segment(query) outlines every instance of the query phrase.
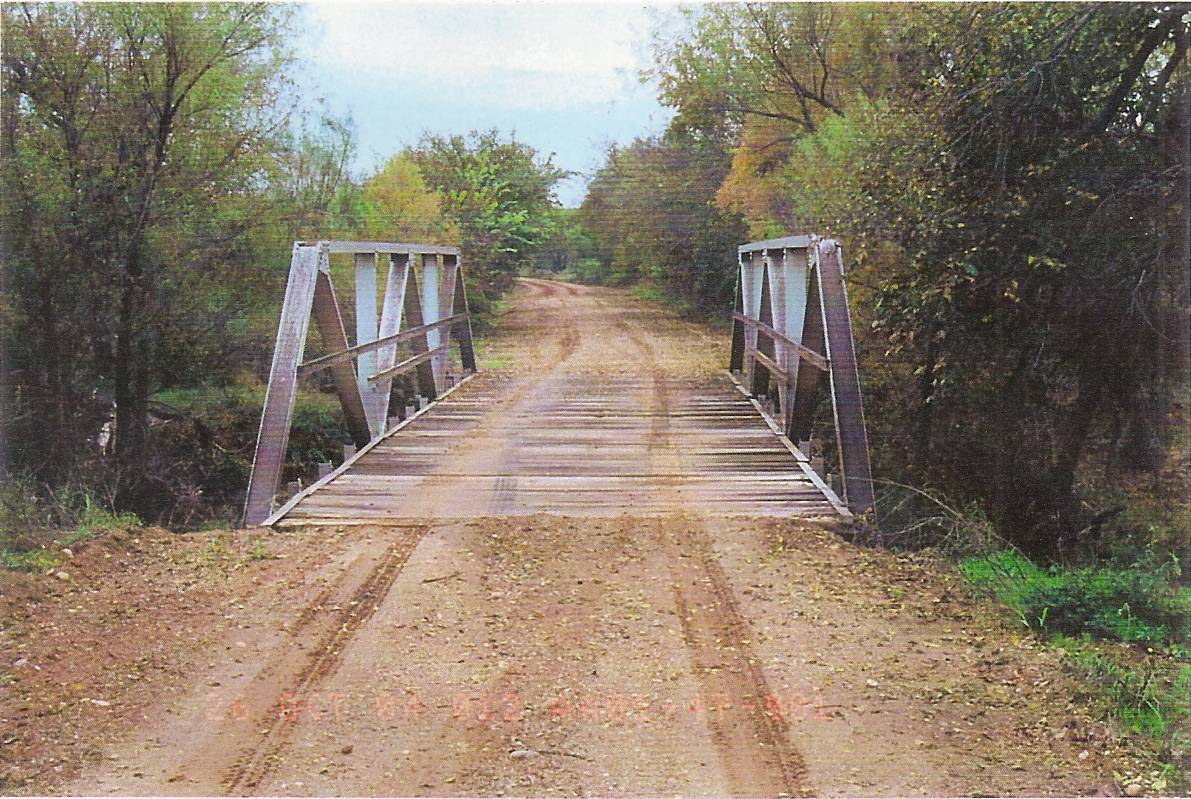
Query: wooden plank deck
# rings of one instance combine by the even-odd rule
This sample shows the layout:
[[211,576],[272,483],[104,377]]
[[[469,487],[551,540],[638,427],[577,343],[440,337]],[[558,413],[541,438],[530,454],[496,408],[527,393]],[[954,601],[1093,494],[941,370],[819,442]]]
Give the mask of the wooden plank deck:
[[804,459],[773,431],[754,404],[724,375],[698,378],[610,376],[575,373],[526,382],[497,372],[480,374],[394,434],[382,440],[278,518],[279,524],[340,524],[431,517],[521,516],[541,513],[574,516],[658,515],[685,512],[716,515],[837,516],[843,511],[838,499],[811,473]]

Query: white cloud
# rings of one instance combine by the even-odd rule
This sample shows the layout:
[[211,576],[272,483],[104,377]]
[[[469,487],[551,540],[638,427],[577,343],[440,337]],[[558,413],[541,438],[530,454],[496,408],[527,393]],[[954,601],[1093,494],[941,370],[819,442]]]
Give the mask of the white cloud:
[[627,92],[641,91],[636,78],[645,58],[642,43],[648,38],[649,20],[644,6],[625,4],[497,3],[314,3],[306,7],[312,51],[302,54],[326,66],[450,92],[456,101],[497,104],[516,109],[555,110],[612,101]]

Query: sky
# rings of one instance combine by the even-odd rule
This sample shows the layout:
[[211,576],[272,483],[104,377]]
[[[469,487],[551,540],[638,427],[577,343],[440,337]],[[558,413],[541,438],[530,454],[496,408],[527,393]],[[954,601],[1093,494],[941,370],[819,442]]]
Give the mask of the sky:
[[598,168],[607,145],[661,132],[671,114],[657,103],[654,87],[639,83],[638,72],[649,65],[649,32],[674,11],[621,2],[594,3],[526,2],[351,3],[321,2],[304,5],[298,18],[302,37],[297,50],[314,87],[332,112],[354,118],[358,144],[355,173],[368,174],[404,146],[415,144],[424,130],[444,135],[496,128],[553,157],[555,165],[578,174],[558,186],[558,197],[565,207],[575,207],[581,202],[587,178]]

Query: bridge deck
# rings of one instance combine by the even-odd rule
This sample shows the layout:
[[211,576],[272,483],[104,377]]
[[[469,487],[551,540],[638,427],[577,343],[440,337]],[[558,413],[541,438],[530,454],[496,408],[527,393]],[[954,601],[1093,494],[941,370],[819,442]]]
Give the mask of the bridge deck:
[[509,398],[507,382],[487,373],[474,379],[407,426],[365,453],[345,471],[302,500],[282,518],[289,523],[372,521],[433,515],[440,517],[512,516],[545,513],[585,516],[641,515],[687,511],[725,515],[806,516],[836,515],[837,508],[744,396],[725,377],[721,381],[604,379],[563,381],[536,397]]

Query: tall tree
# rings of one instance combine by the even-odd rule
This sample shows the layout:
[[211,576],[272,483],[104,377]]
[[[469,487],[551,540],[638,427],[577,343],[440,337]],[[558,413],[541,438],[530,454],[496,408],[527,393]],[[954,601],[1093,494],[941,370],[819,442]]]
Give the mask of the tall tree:
[[6,321],[23,335],[9,338],[15,369],[39,411],[30,421],[46,447],[44,460],[29,459],[32,468],[65,463],[93,429],[95,388],[115,401],[116,451],[130,470],[143,466],[148,426],[147,401],[154,387],[219,356],[218,328],[232,316],[239,291],[254,273],[244,234],[261,220],[261,188],[268,181],[275,132],[287,113],[279,105],[286,55],[281,46],[290,10],[270,3],[239,4],[7,5],[3,8],[3,93],[13,99],[4,123],[5,239],[13,315]]
[[504,142],[496,130],[460,136],[425,136],[412,155],[428,185],[442,194],[443,209],[458,227],[469,280],[469,299],[473,300],[473,308],[482,318],[492,301],[509,288],[518,269],[529,263],[533,254],[548,238],[558,203],[553,187],[568,174],[554,165],[551,155],[543,158],[533,148],[512,138]]

